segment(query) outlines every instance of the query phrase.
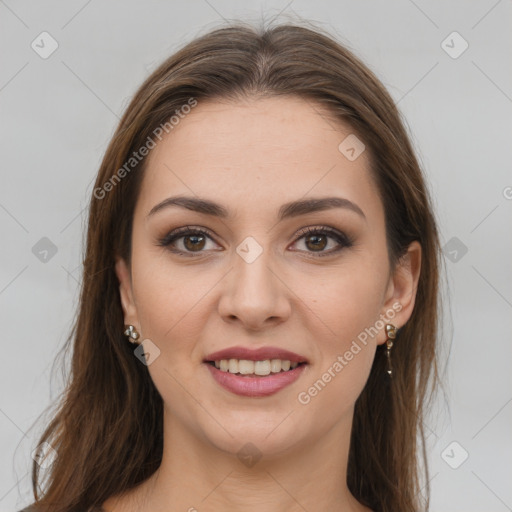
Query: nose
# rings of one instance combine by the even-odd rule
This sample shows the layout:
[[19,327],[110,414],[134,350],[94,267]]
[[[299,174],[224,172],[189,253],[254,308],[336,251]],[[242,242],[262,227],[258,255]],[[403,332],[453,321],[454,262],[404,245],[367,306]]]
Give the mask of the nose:
[[285,321],[289,318],[291,310],[290,294],[292,294],[285,281],[284,276],[279,275],[279,271],[272,268],[268,251],[264,251],[256,260],[249,263],[237,254],[234,255],[234,265],[232,271],[228,273],[224,280],[224,288],[218,307],[219,313],[224,320],[231,323],[239,322],[245,329],[255,331],[264,329],[270,326],[275,326]]

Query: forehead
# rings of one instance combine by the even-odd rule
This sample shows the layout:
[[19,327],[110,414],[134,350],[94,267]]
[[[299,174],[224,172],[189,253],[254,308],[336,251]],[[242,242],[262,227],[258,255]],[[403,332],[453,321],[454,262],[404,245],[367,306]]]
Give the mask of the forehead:
[[348,159],[338,146],[348,137],[354,137],[350,126],[334,119],[321,105],[313,101],[289,96],[235,101],[201,100],[157,145],[149,154],[138,203],[146,214],[158,202],[170,195],[178,194],[195,195],[208,198],[227,205],[236,203],[235,210],[257,206],[259,210],[277,207],[286,202],[306,196],[338,195],[360,202],[375,201],[377,192],[369,172],[369,156],[365,150],[354,160]]

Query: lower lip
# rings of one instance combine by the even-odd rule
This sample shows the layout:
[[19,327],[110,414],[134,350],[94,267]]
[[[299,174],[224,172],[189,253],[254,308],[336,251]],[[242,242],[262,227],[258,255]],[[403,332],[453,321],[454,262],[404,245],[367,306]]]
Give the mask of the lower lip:
[[296,381],[302,373],[307,364],[301,364],[294,369],[284,372],[255,377],[243,376],[222,371],[209,363],[205,363],[214,379],[223,387],[229,391],[238,395],[250,397],[263,397],[272,395]]

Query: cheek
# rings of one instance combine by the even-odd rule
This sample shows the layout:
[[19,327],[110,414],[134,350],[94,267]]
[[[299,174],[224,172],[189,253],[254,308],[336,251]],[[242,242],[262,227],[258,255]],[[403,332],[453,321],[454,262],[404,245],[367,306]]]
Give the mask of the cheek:
[[[346,268],[332,273],[320,286],[311,287],[305,280],[303,291],[307,302],[318,319],[319,324],[323,326],[325,345],[329,352],[340,350],[346,346],[350,346],[351,341],[367,328],[373,325],[379,317],[385,286],[385,276],[368,268],[363,270],[350,269]],[[316,289],[316,293],[311,293],[310,289]]]
[[375,354],[376,347],[375,326],[381,311],[383,292],[385,285],[385,276],[367,267],[363,272],[360,266],[358,271],[346,269],[335,273],[318,288],[315,294],[308,293],[306,302],[315,315],[308,315],[314,324],[309,327],[315,334],[316,347],[315,352],[318,363],[311,368],[311,374],[306,384],[313,387],[302,390],[315,401],[315,407],[328,408],[342,412],[343,408],[353,404],[363,389],[369,375]]
[[200,383],[195,380],[198,363],[203,355],[199,341],[204,338],[208,316],[208,293],[215,285],[215,276],[200,276],[190,267],[186,269],[171,265],[165,255],[156,257],[150,256],[134,258],[132,272],[138,315],[144,339],[149,338],[158,348],[159,354],[148,367],[149,374],[166,407],[175,416],[185,423],[192,426],[198,436],[202,434],[197,417],[201,414],[193,405],[191,397],[199,397],[202,393]]
[[207,293],[214,287],[215,281],[211,275],[200,276],[192,267],[187,268],[169,264],[168,256],[164,254],[147,252],[134,257],[132,269],[133,277],[134,294],[137,302],[136,306],[144,337],[149,338],[162,349],[172,348],[173,352],[189,352],[193,349],[193,345],[200,337],[202,325],[207,319],[203,309],[207,299]]

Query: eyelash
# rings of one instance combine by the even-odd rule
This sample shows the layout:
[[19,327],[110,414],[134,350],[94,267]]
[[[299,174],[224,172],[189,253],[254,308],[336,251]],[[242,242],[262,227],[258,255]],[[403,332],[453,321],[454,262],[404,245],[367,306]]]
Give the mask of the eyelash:
[[[340,246],[325,252],[305,251],[317,257],[322,257],[334,254],[340,252],[342,249],[351,247],[354,241],[344,233],[326,226],[321,227],[308,227],[301,230],[297,233],[297,241],[309,235],[326,235],[336,241]],[[201,228],[194,228],[187,226],[173,231],[169,233],[163,238],[158,240],[158,245],[164,247],[168,248],[171,252],[188,257],[195,257],[195,254],[200,254],[205,251],[184,251],[169,247],[178,239],[193,235],[203,235],[215,242],[208,231]]]

